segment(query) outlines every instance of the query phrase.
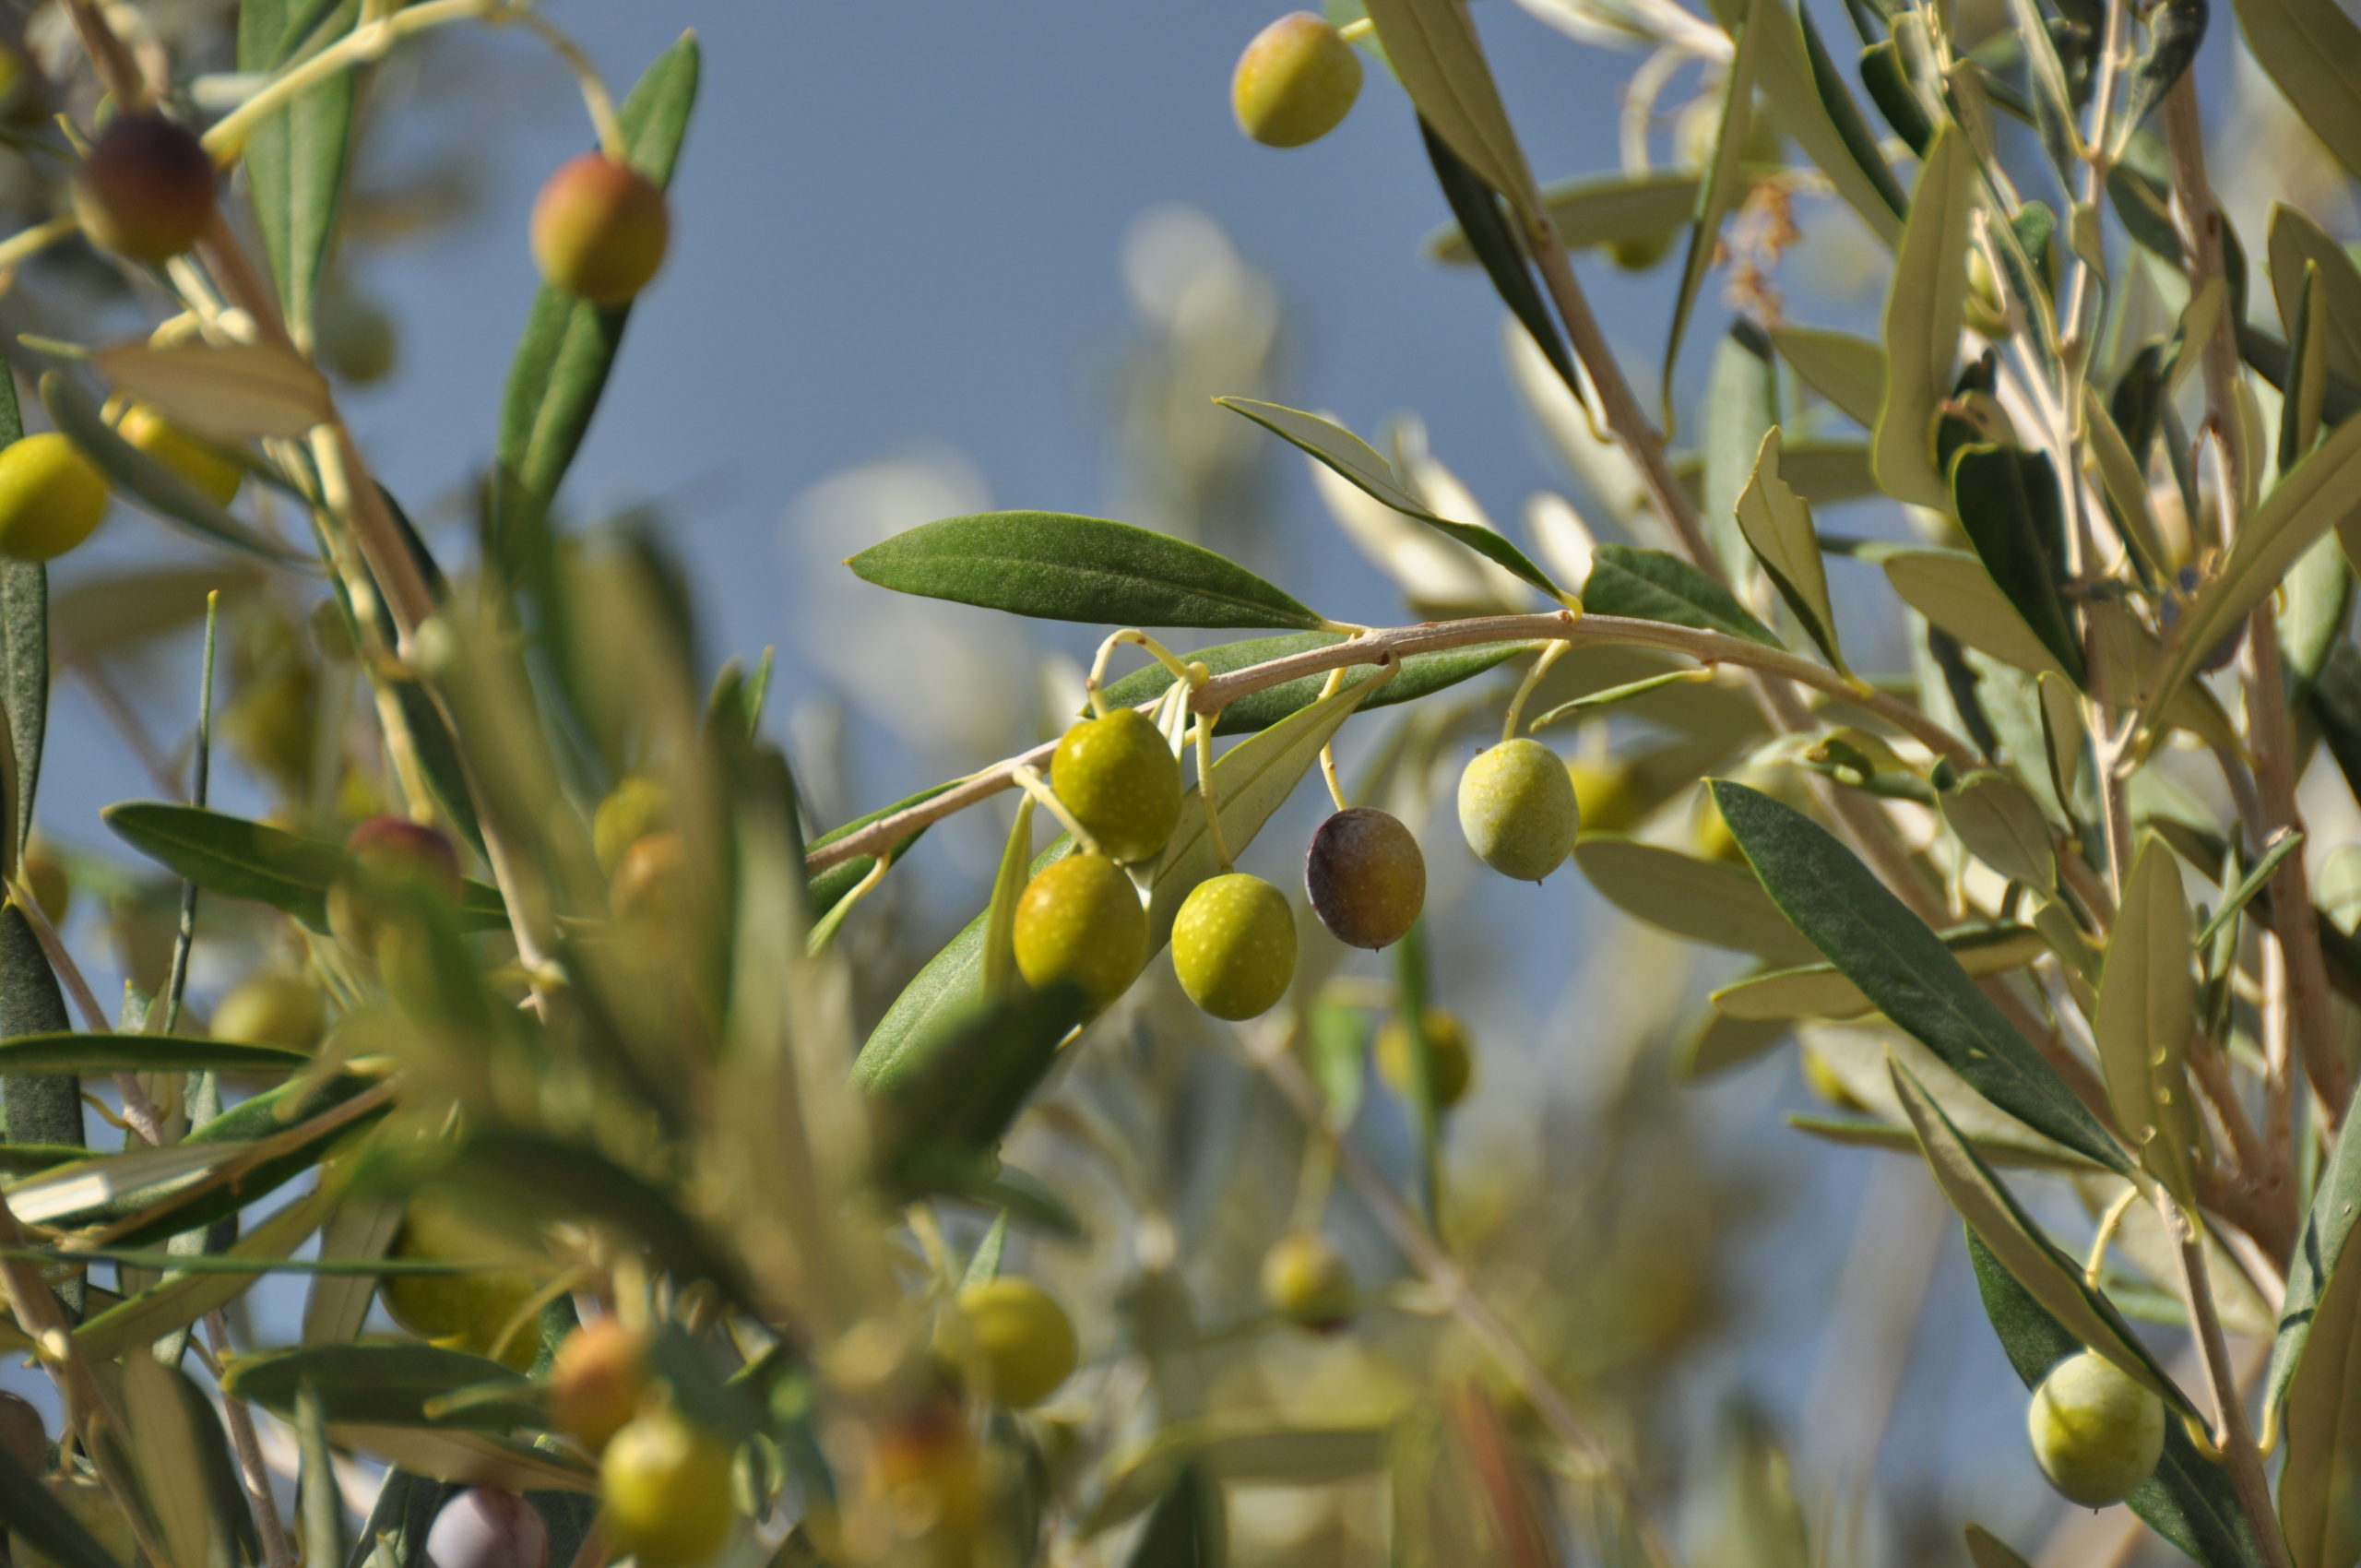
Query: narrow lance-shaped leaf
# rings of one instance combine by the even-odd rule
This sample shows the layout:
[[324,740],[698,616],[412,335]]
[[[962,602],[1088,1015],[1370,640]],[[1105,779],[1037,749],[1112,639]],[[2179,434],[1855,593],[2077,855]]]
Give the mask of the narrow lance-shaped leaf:
[[2078,1340],[2148,1387],[2180,1413],[2195,1417],[2196,1409],[2167,1373],[2156,1364],[2109,1301],[2083,1280],[2080,1267],[2042,1233],[1916,1078],[1897,1062],[1891,1067],[1896,1092],[1916,1134],[1929,1169],[1952,1206],[2014,1279]]
[[[493,493],[496,540],[515,527],[537,526],[587,431],[623,336],[631,306],[602,308],[546,285],[537,294],[512,362],[501,412],[496,464],[504,481]],[[650,65],[618,111],[631,164],[658,184],[670,184],[696,96],[702,55],[694,34],[684,34]]]
[[1977,558],[1963,552],[1925,549],[1880,550],[1875,556],[1898,597],[1935,627],[1962,644],[2035,676],[2050,672],[2068,678],[2055,655],[2026,622]]
[[[0,874],[14,876],[18,857],[30,838],[44,742],[50,681],[48,596],[45,565],[0,556],[0,718],[5,718],[6,754],[0,757],[14,806],[13,821],[0,821]],[[13,375],[0,375],[0,447],[15,442],[24,434]]]
[[1991,769],[1971,772],[1939,798],[1945,822],[1969,851],[1997,873],[2043,894],[2055,890],[2056,862],[2047,822],[2027,790],[2009,776]]
[[2241,528],[2220,571],[2178,620],[2165,647],[2163,667],[2144,695],[2142,722],[2153,731],[2180,689],[2213,650],[2281,580],[2308,548],[2361,505],[2361,418],[2343,421],[2276,485]]
[[[267,116],[248,134],[242,154],[256,221],[288,324],[305,341],[313,332],[315,301],[339,210],[358,89],[358,74],[345,70],[303,91],[284,109]],[[314,0],[241,0],[238,22],[237,64],[243,73],[264,74],[279,69],[319,28],[324,6]],[[331,26],[338,35],[348,30],[359,9],[357,0],[326,0],[338,15]]]
[[1792,923],[1892,1021],[1921,1041],[1994,1104],[2063,1145],[2128,1175],[2130,1167],[2122,1151],[2054,1070],[2015,1029],[1929,929],[1831,835],[1800,814],[1761,792],[1718,778],[1710,784],[1714,802],[1771,897]]
[[1228,559],[1190,542],[1123,523],[1073,515],[1019,511],[952,517],[913,528],[855,555],[847,563],[857,576],[882,588],[1044,619],[1138,626],[1317,628],[1324,623],[1317,612]]
[[1420,115],[1475,173],[1494,189],[1528,225],[1538,220],[1532,177],[1476,34],[1460,0],[1370,0],[1366,10],[1390,63]]
[[1608,543],[1596,549],[1591,574],[1583,589],[1584,607],[1591,612],[1641,619],[1716,632],[1773,647],[1781,647],[1775,635],[1754,617],[1727,589],[1696,567],[1667,552]]
[[2189,916],[2177,861],[2160,838],[2151,834],[2141,843],[2110,936],[2093,1028],[2115,1118],[2132,1142],[2143,1165],[2186,1207],[2195,1209],[2194,1170],[2202,1157],[2202,1128],[2185,1071],[2186,1053],[2196,1022]]
[[1227,396],[1216,401],[1274,432],[1377,500],[1450,536],[1554,598],[1561,597],[1553,581],[1509,540],[1489,528],[1451,520],[1437,514],[1398,475],[1382,455],[1345,427],[1320,417],[1276,404]]
[[1872,463],[1880,486],[1896,499],[1939,509],[1948,508],[1952,496],[1933,461],[1938,405],[1948,395],[1964,315],[1968,250],[1974,205],[1974,159],[1964,134],[1948,124],[1940,128],[1920,172],[1899,247],[1882,321],[1888,374],[1872,436]]
[[1525,329],[1563,382],[1579,397],[1584,396],[1581,381],[1554,318],[1537,290],[1525,245],[1499,195],[1453,153],[1449,143],[1421,118],[1420,132],[1440,187],[1459,222],[1453,233],[1483,267],[1499,297]]
[[[1757,70],[1759,88],[1781,124],[1881,244],[1892,246],[1902,231],[1903,193],[1861,125],[1858,113],[1833,69],[1821,69],[1808,18],[1784,0],[1764,0],[1757,16],[1767,27]],[[1726,31],[1737,30],[1737,0],[1717,0],[1714,10]]]
[[1013,935],[1016,908],[1028,878],[1034,801],[1028,792],[1019,802],[991,892],[984,942],[984,990],[986,997],[996,1000],[1007,994],[1014,978]]
[[2312,1326],[2296,1360],[2284,1396],[2286,1457],[2279,1486],[2280,1517],[2295,1568],[2342,1568],[2361,1558],[2361,1511],[2356,1511],[2354,1477],[2361,1466],[2361,1255],[2348,1249],[2341,1255],[2314,1304]]
[[2355,178],[2361,179],[2361,74],[2354,65],[2361,57],[2361,29],[2331,0],[2236,0],[2236,9],[2243,40],[2255,58],[2320,140]]
[[1713,155],[1700,182],[1688,247],[1677,290],[1661,374],[1664,394],[1663,422],[1668,434],[1673,427],[1672,401],[1675,366],[1696,296],[1719,246],[1722,224],[1740,196],[1745,182],[1744,162],[1753,109],[1757,59],[1770,26],[1757,18],[1776,9],[1776,0],[1746,0],[1744,23],[1738,29],[1723,87],[1721,113]]
[[[2318,269],[2323,292],[2321,327],[2327,341],[2325,372],[2350,380],[2361,379],[2361,268],[2340,244],[2302,210],[2283,205],[2272,208],[2267,237],[2269,279],[2284,323],[2297,320],[2307,263]],[[2290,349],[2302,332],[2290,326]]]
[[2058,584],[2063,568],[2063,519],[2055,471],[2047,457],[1980,443],[1963,447],[1952,458],[1950,486],[1954,511],[1986,570],[2063,671],[2079,683],[2083,677],[2082,648]]
[[1774,346],[1805,385],[1830,401],[1838,410],[1866,428],[1874,428],[1883,398],[1886,377],[1885,350],[1871,340],[1838,331],[1783,325],[1770,329]]
[[1747,542],[1806,633],[1838,671],[1845,671],[1819,541],[1808,504],[1781,478],[1781,432],[1775,425],[1763,436],[1751,477],[1736,503],[1736,517]]
[[[1612,174],[1582,177],[1544,187],[1543,202],[1563,244],[1570,249],[1649,244],[1668,239],[1694,215],[1699,178],[1691,172],[1657,171],[1641,176]],[[1423,245],[1428,255],[1445,264],[1465,265],[1479,260],[1468,236],[1454,225],[1431,234]]]
[[[2337,1270],[2357,1220],[2361,1220],[2361,1139],[2340,1137],[2319,1176],[2305,1227],[2290,1264],[2281,1317],[2265,1378],[2261,1433],[2267,1436],[2274,1429],[2318,1318],[2325,1288]],[[2348,1118],[2360,1105],[2348,1108]]]
[[1782,420],[1775,353],[1766,335],[1749,319],[1735,320],[1715,344],[1702,414],[1702,496],[1701,521],[1720,576],[1743,596],[1750,592],[1756,564],[1735,509],[1752,476],[1765,434]]

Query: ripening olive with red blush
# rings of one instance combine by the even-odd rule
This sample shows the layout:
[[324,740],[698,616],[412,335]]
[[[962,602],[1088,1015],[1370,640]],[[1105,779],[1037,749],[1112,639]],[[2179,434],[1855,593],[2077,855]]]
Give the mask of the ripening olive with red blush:
[[601,306],[612,307],[627,303],[646,287],[661,267],[669,244],[669,209],[663,189],[626,163],[592,151],[571,160],[552,175],[537,198],[530,225],[531,250],[547,282]]
[[1306,854],[1305,888],[1315,915],[1338,939],[1352,946],[1374,950],[1390,945],[1406,933],[1422,910],[1427,870],[1416,837],[1397,817],[1372,808],[1355,807],[1332,814],[1315,833]]

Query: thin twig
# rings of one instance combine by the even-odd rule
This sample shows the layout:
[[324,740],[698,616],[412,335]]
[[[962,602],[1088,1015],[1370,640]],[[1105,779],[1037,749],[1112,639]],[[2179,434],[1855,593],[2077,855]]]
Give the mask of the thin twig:
[[[1216,712],[1245,695],[1305,677],[1355,665],[1385,667],[1412,655],[1489,644],[1560,640],[1575,646],[1627,646],[1651,647],[1712,663],[1737,664],[1821,691],[1894,726],[1964,771],[1976,763],[1973,749],[1907,705],[1880,692],[1862,692],[1828,668],[1775,648],[1721,634],[1631,618],[1558,612],[1469,618],[1377,631],[1210,678],[1191,695],[1191,707],[1199,713]],[[853,858],[880,853],[911,834],[1011,786],[1014,767],[1041,765],[1056,748],[1051,741],[979,772],[936,796],[883,818],[810,853],[806,864],[813,873]]]
[[[279,1515],[271,1491],[269,1474],[258,1443],[251,1412],[245,1402],[223,1391],[223,1413],[238,1464],[241,1479],[255,1517],[265,1554],[266,1568],[293,1568],[299,1556]],[[229,1337],[222,1313],[217,1309],[202,1320],[216,1359],[223,1358],[229,1347]]]
[[2215,1406],[2214,1443],[2221,1450],[2243,1513],[2271,1568],[2292,1568],[2285,1540],[2282,1533],[2213,1299],[2199,1235],[2188,1218],[2167,1195],[2158,1195],[2159,1209],[2168,1232],[2175,1238],[2183,1301],[2196,1332],[2196,1342]]

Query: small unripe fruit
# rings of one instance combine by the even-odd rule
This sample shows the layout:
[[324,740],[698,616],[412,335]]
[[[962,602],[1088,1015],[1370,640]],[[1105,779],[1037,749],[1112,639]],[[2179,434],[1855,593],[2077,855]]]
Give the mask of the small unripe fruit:
[[612,874],[632,845],[648,835],[665,829],[670,822],[670,799],[669,788],[654,779],[636,775],[625,777],[599,805],[593,817],[592,833],[594,851],[601,872]]
[[210,224],[217,204],[216,167],[196,137],[184,127],[149,111],[122,113],[102,131],[72,179],[74,205],[83,232],[94,244],[136,261],[158,266],[191,249]]
[[390,374],[398,361],[398,339],[394,321],[382,306],[348,287],[333,286],[323,293],[314,311],[314,336],[322,359],[338,376],[355,386],[370,386]]
[[[1456,1016],[1441,1008],[1426,1008],[1421,1016],[1421,1027],[1429,1051],[1430,1090],[1436,1111],[1449,1111],[1464,1099],[1472,1082],[1472,1050],[1465,1028]],[[1413,1095],[1415,1084],[1413,1051],[1416,1045],[1402,1017],[1392,1017],[1379,1032],[1375,1047],[1380,1076],[1405,1100]]]
[[678,833],[665,832],[649,835],[632,844],[620,860],[610,884],[610,903],[618,920],[670,921],[686,909],[687,869],[684,842]]
[[549,1401],[555,1424],[594,1455],[602,1453],[617,1431],[636,1416],[648,1383],[647,1339],[611,1316],[587,1324],[567,1337],[556,1352],[549,1376]]
[[1390,945],[1407,932],[1422,909],[1426,881],[1423,857],[1414,834],[1391,814],[1358,806],[1332,814],[1315,833],[1306,855],[1305,880],[1308,897],[1318,919],[1340,940],[1352,946],[1374,950]]
[[1062,1384],[1079,1363],[1079,1348],[1073,1324],[1062,1307],[1038,1285],[1020,1277],[1003,1277],[962,1288],[938,1331],[937,1350],[967,1372],[979,1395],[1009,1408],[1026,1408],[1044,1401]]
[[531,1504],[516,1492],[476,1487],[460,1492],[445,1503],[429,1530],[425,1550],[431,1568],[549,1568],[551,1545],[545,1522]]
[[463,879],[456,849],[440,831],[390,814],[371,818],[356,826],[344,846],[350,868],[331,885],[326,904],[331,929],[343,940],[364,952],[373,952],[377,931],[376,908],[387,895],[409,886],[424,889],[456,904],[463,889]]
[[1320,1332],[1332,1332],[1349,1319],[1358,1301],[1358,1287],[1348,1265],[1323,1238],[1315,1233],[1300,1232],[1283,1237],[1267,1251],[1260,1269],[1263,1298],[1272,1310],[1299,1326]]
[[95,466],[64,435],[51,431],[24,437],[0,450],[0,553],[20,561],[45,562],[66,553],[86,540],[106,513],[109,497],[106,482]]
[[222,717],[223,729],[241,758],[259,772],[294,791],[307,784],[314,764],[315,678],[308,665],[291,661],[255,680],[242,690]]
[[1110,858],[1124,862],[1146,861],[1162,851],[1179,819],[1181,799],[1180,771],[1170,748],[1153,722],[1135,709],[1120,708],[1100,718],[1077,723],[1061,739],[1051,761],[1050,783],[1058,798]]
[[1668,254],[1675,237],[1675,231],[1667,230],[1650,234],[1617,240],[1608,244],[1609,258],[1620,269],[1631,272],[1644,271],[1653,267]]
[[1020,897],[1014,921],[1013,943],[1017,968],[1027,984],[1039,991],[1062,982],[1079,989],[1090,1012],[1099,1012],[1120,997],[1145,964],[1147,956],[1147,922],[1134,885],[1115,862],[1101,855],[1072,854],[1048,867],[1031,880]]
[[291,975],[265,975],[250,979],[233,989],[216,1009],[210,1028],[213,1039],[309,1051],[316,1047],[325,1032],[326,1018],[324,1002],[317,989]]
[[1282,1000],[1295,974],[1297,941],[1291,908],[1278,889],[1258,877],[1234,873],[1210,878],[1191,891],[1176,916],[1170,937],[1175,971],[1190,998],[1212,1016],[1235,1022],[1257,1016]]
[[731,1489],[732,1451],[727,1443],[669,1409],[638,1416],[617,1431],[605,1448],[600,1466],[600,1491],[610,1541],[615,1555],[635,1555],[645,1568],[691,1568],[714,1557],[730,1541],[737,1521]]
[[1457,796],[1459,821],[1468,845],[1489,866],[1513,879],[1538,883],[1558,868],[1570,854],[1580,826],[1579,804],[1565,766],[1554,752],[1529,738],[1515,738],[1478,754],[1462,775]]
[[2035,1390],[2028,1410],[2028,1431],[2036,1461],[2055,1489],[2070,1500],[2095,1509],[2118,1502],[2152,1475],[2162,1455],[2165,1416],[2161,1397],[2094,1351],[2085,1350],[2058,1364]]
[[53,927],[62,926],[71,908],[73,886],[66,865],[46,840],[36,837],[24,851],[21,866],[24,879],[31,889],[36,904]]
[[1625,764],[1570,760],[1566,767],[1577,799],[1579,826],[1584,832],[1629,833],[1642,818],[1643,802],[1634,770]]
[[1240,128],[1252,139],[1274,148],[1294,148],[1320,138],[1340,124],[1353,106],[1361,84],[1362,67],[1351,45],[1323,18],[1300,10],[1274,21],[1252,41],[1238,61],[1232,82],[1232,107]]
[[45,1424],[37,1408],[19,1395],[0,1390],[0,1449],[30,1474],[37,1476],[49,1469],[49,1445]]
[[246,474],[243,466],[172,423],[147,405],[134,404],[124,415],[116,430],[126,443],[163,466],[217,505],[226,505],[237,494]]
[[[519,1372],[528,1370],[538,1357],[540,1336],[528,1323],[501,1343],[501,1337],[537,1292],[532,1277],[521,1270],[494,1269],[479,1272],[446,1274],[406,1273],[380,1277],[379,1299],[397,1324],[441,1348],[490,1358],[498,1348],[503,1362]],[[451,1199],[426,1194],[409,1203],[388,1255],[397,1259],[445,1262],[477,1261],[491,1253],[494,1245],[467,1221]]]
[[653,279],[663,262],[669,240],[669,211],[663,190],[630,166],[595,151],[573,158],[552,175],[539,195],[531,219],[531,248],[538,267],[548,283],[600,305],[612,307],[630,301]]

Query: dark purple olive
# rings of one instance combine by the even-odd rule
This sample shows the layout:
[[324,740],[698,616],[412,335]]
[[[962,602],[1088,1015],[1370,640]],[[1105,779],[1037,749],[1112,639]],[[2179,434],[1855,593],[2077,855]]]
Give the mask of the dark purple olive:
[[30,1402],[14,1393],[0,1391],[0,1448],[29,1473],[37,1476],[49,1470],[49,1446],[46,1427],[38,1409]]
[[1307,853],[1305,872],[1307,894],[1317,917],[1338,939],[1352,946],[1375,950],[1391,944],[1406,933],[1422,909],[1427,876],[1417,839],[1400,820],[1382,811],[1359,806],[1333,814],[1315,833]]
[[473,1488],[452,1498],[436,1515],[426,1542],[426,1555],[433,1568],[550,1568],[551,1550],[547,1528],[538,1511],[516,1492]]

